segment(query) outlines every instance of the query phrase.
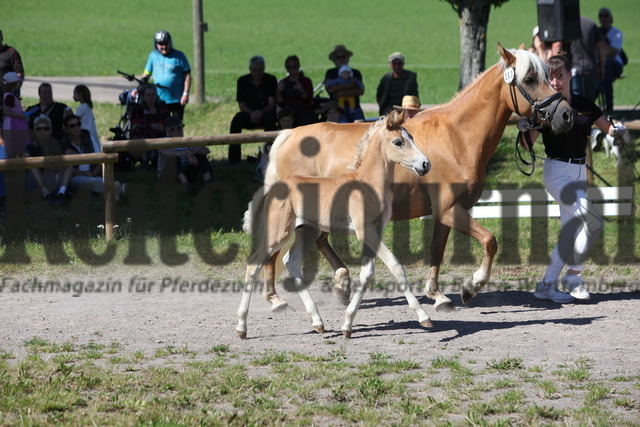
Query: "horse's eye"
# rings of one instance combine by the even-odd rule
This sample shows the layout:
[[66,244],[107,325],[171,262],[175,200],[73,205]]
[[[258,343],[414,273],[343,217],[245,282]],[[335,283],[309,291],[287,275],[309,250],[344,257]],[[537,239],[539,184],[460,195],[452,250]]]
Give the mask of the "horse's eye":
[[527,77],[524,79],[524,83],[527,85],[533,85],[535,84],[537,80],[533,77]]
[[397,147],[402,147],[404,144],[404,139],[402,138],[397,138],[393,140],[393,144]]

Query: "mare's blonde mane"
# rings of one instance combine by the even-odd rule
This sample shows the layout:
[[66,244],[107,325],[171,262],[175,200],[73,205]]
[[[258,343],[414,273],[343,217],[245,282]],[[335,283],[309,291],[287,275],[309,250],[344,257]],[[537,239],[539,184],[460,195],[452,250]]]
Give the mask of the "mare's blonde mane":
[[[526,50],[509,49],[508,51],[516,57],[515,73],[516,81],[520,84],[531,70],[537,75],[537,84],[542,84],[548,80],[548,69],[545,63],[535,54]],[[433,108],[443,108],[448,106],[460,98],[464,97],[469,92],[482,80],[481,77],[495,68],[499,68],[502,74],[508,65],[502,57],[498,62],[479,75],[465,88],[454,95],[449,102]]]

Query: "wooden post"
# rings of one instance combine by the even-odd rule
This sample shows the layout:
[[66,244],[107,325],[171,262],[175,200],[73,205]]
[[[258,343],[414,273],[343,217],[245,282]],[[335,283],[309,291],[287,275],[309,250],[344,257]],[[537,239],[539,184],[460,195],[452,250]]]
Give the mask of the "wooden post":
[[194,88],[194,104],[198,106],[204,103],[205,98],[204,57],[204,38],[203,33],[208,30],[207,24],[203,22],[203,15],[202,0],[193,0],[193,34],[194,56],[194,68],[192,78],[193,76]]
[[115,208],[115,197],[114,174],[114,168],[113,163],[104,163],[103,166],[104,200],[105,208],[105,235],[107,240],[111,240],[114,238],[115,232],[114,226],[116,221]]

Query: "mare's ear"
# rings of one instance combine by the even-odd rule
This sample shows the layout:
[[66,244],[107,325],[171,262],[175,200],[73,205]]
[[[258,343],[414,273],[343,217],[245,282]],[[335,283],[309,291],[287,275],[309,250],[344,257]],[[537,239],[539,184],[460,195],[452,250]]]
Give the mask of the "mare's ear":
[[520,43],[522,44],[517,48],[520,50],[526,50],[526,47],[524,43]]
[[512,54],[507,50],[499,43],[498,44],[499,52],[504,60],[509,66],[513,66],[515,65],[516,59],[514,55]]

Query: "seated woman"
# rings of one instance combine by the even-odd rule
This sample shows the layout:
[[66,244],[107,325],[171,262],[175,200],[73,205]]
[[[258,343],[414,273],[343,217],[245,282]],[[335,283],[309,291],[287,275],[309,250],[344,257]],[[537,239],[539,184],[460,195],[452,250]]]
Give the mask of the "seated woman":
[[[67,187],[71,177],[73,166],[47,166],[42,168],[34,168],[29,170],[29,180],[28,189],[37,188],[49,203],[56,203],[65,201]],[[34,125],[32,141],[27,146],[24,155],[26,157],[42,157],[60,155],[64,154],[60,143],[52,134],[52,123],[48,116],[41,115],[34,119]]]
[[295,55],[291,55],[286,58],[285,63],[285,67],[287,71],[287,76],[281,80],[278,84],[276,92],[276,102],[281,109],[288,109],[294,112],[294,126],[300,126],[310,124],[316,121],[313,112],[313,88],[312,81],[304,75],[300,68],[300,63],[299,58]]
[[[61,142],[64,154],[88,154],[94,152],[91,137],[88,131],[81,129],[81,120],[79,116],[72,114],[65,116],[63,123],[63,129],[65,134]],[[95,164],[82,164],[73,167],[69,184],[70,189],[75,192],[85,188],[90,190],[94,193],[104,193],[104,182],[101,173],[102,168]],[[114,182],[115,199],[118,200],[122,192],[122,185],[117,181]]]
[[[131,121],[130,139],[146,139],[161,138],[165,136],[165,121],[170,115],[170,109],[158,98],[156,86],[149,84],[142,87],[140,95],[142,100],[140,104],[133,104],[131,111]],[[131,152],[135,158],[135,153],[139,156],[142,168],[149,169],[151,161],[157,156],[157,152],[153,151]]]
[[[158,178],[167,182],[172,182],[177,179],[180,183],[184,185],[188,192],[192,192],[194,188],[193,182],[200,176],[201,176],[205,184],[210,183],[212,176],[212,168],[207,158],[209,151],[208,147],[185,147],[183,148],[171,148],[159,150],[158,164]],[[174,138],[183,137],[183,131],[184,125],[179,117],[175,116],[171,116],[165,121],[166,136]]]

